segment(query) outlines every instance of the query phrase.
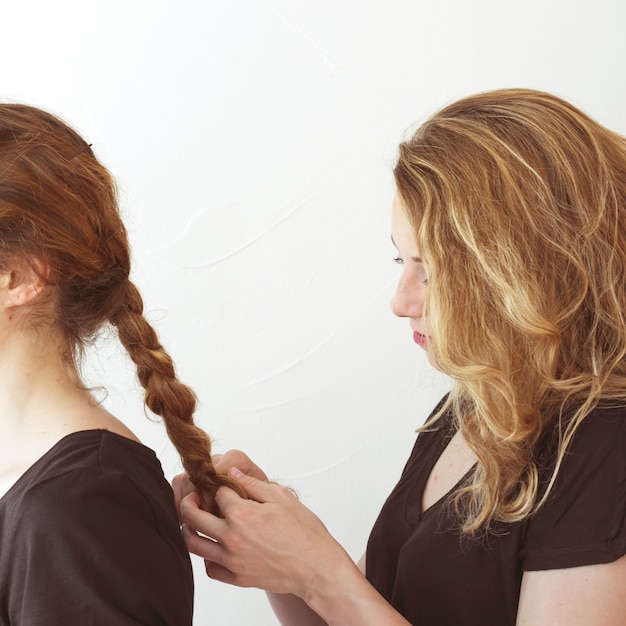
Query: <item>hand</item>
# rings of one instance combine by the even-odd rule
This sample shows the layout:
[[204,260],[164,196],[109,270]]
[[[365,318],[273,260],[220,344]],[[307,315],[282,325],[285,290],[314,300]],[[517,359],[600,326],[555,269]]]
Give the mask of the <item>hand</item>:
[[[226,474],[231,468],[236,467],[244,473],[265,482],[269,482],[265,473],[255,464],[251,460],[246,454],[239,450],[231,450],[223,454],[216,454],[211,457],[215,470],[219,473]],[[182,524],[182,517],[180,513],[181,503],[184,497],[197,490],[185,472],[174,477],[172,481],[172,487],[174,492],[175,504],[179,516],[179,520]]]
[[311,587],[337,585],[343,569],[356,570],[350,558],[328,532],[323,524],[310,510],[300,503],[289,489],[265,482],[265,476],[255,465],[252,470],[260,473],[261,479],[243,474],[238,468],[230,466],[229,475],[240,483],[250,499],[242,499],[233,491],[225,487],[218,489],[216,500],[224,518],[217,517],[200,509],[198,495],[192,492],[182,499],[181,510],[184,537],[189,550],[205,559],[206,570],[209,577],[243,587],[255,586],[276,593],[291,593],[305,599]]
[[265,482],[270,482],[265,473],[255,464],[251,460],[245,453],[239,450],[231,450],[223,454],[217,454],[212,456],[214,466],[217,472],[227,474],[231,468],[236,468],[241,472],[249,476]]

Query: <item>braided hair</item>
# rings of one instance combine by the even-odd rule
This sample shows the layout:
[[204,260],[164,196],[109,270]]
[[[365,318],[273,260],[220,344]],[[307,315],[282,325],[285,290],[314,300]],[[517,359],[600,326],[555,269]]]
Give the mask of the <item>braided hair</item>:
[[56,325],[65,340],[64,357],[74,372],[86,346],[108,323],[116,328],[120,339],[136,366],[139,380],[145,391],[145,405],[163,420],[168,436],[180,455],[184,469],[201,493],[204,507],[211,508],[216,488],[227,484],[241,493],[241,489],[228,477],[216,473],[211,460],[211,440],[193,421],[197,398],[192,390],[178,380],[172,360],[159,341],[156,332],[143,315],[143,301],[137,288],[129,279],[131,265],[128,237],[118,209],[116,186],[109,172],[96,158],[90,146],[70,127],[55,116],[36,108],[19,104],[0,104],[0,270],[16,260],[28,263],[50,289],[28,315],[25,322],[35,330],[45,321]]

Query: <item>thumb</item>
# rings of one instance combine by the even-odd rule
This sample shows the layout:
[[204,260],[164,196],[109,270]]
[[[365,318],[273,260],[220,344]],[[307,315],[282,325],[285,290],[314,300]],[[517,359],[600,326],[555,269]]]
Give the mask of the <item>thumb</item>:
[[242,487],[249,499],[253,500],[260,503],[264,503],[276,500],[276,489],[282,489],[275,484],[271,484],[253,477],[245,474],[236,467],[231,467],[228,472],[229,476],[232,478]]

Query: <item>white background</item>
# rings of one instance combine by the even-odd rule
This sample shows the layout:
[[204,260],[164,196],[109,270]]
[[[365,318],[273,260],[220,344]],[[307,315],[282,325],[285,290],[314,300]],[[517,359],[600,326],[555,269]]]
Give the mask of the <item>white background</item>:
[[[0,45],[0,99],[40,105],[72,122],[119,181],[122,210],[130,231],[134,254],[134,277],[145,297],[148,314],[177,363],[180,377],[195,388],[201,401],[197,419],[213,436],[215,449],[242,448],[272,476],[294,487],[356,560],[363,552],[371,524],[406,460],[418,428],[448,383],[431,369],[411,338],[407,322],[394,319],[387,308],[398,272],[389,238],[389,206],[393,191],[391,173],[397,144],[414,124],[451,100],[485,89],[519,86],[548,90],[569,99],[608,126],[626,133],[625,35],[626,7],[622,0],[528,0],[524,2],[468,0],[220,0],[3,0]],[[161,426],[145,418],[133,370],[115,342],[108,340],[90,354],[88,380],[109,390],[105,403],[160,455],[168,478],[180,468]],[[207,579],[196,557],[196,625],[275,625],[263,592],[230,588]]]

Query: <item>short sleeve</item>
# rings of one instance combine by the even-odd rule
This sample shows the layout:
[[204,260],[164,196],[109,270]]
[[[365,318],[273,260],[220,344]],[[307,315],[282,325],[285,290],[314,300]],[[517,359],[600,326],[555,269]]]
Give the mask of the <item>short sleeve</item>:
[[[12,574],[11,611],[20,618],[17,622],[31,626],[79,624],[93,626],[117,625],[191,626],[193,606],[193,581],[189,559],[177,525],[173,503],[165,501],[163,511],[153,493],[146,493],[125,473],[86,468],[69,472],[41,484],[24,496],[20,521],[16,526]],[[174,519],[162,512],[174,510]]]
[[626,554],[626,409],[604,408],[595,410],[587,416],[578,429],[565,457],[553,488],[546,502],[529,522],[520,554],[523,570],[528,571],[566,568],[612,562]]

